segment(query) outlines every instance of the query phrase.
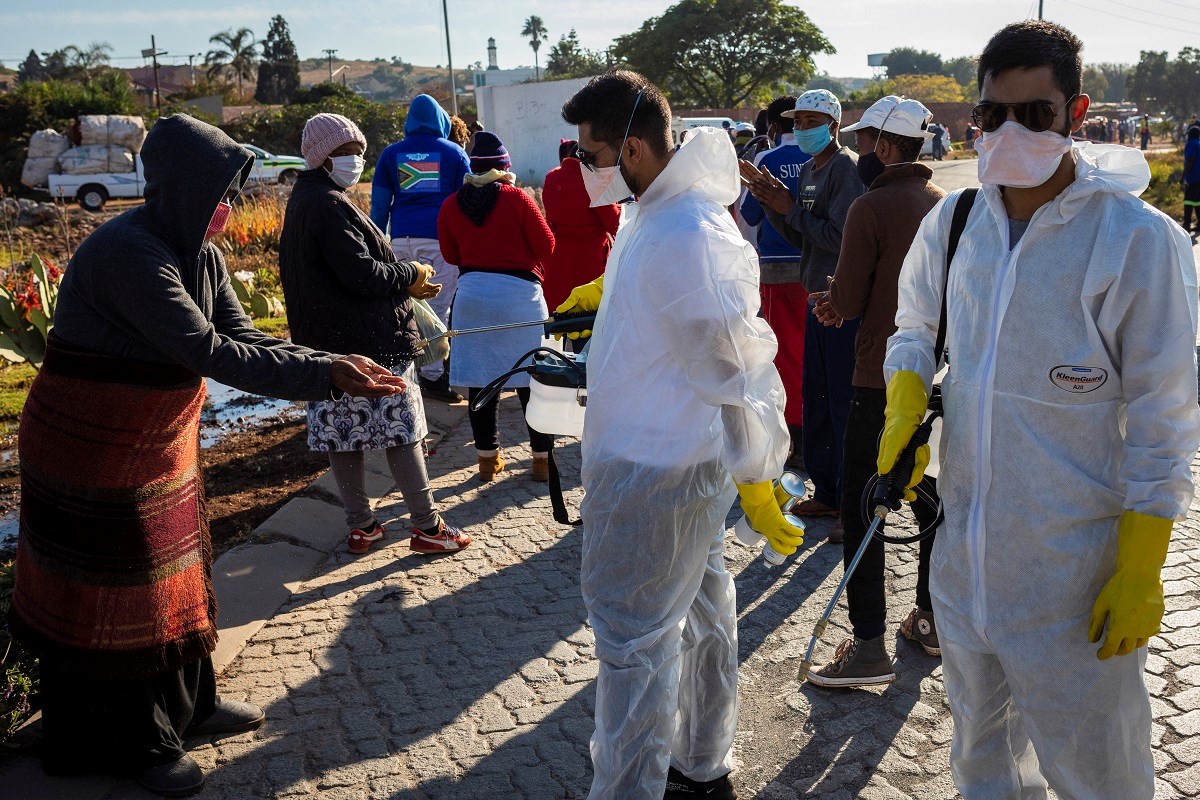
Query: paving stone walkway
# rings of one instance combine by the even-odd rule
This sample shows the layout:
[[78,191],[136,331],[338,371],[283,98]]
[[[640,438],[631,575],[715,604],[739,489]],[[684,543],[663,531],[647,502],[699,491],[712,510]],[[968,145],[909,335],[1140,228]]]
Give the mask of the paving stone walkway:
[[[528,448],[507,447],[513,470],[491,486],[477,484],[468,427],[464,421],[431,458],[436,493],[451,520],[470,529],[477,543],[462,554],[434,558],[410,554],[402,540],[359,558],[337,551],[258,634],[220,680],[220,691],[264,705],[270,720],[261,731],[201,746],[194,754],[211,773],[207,798],[277,797],[549,800],[584,797],[591,778],[587,746],[592,727],[596,660],[578,588],[580,533],[553,522],[545,487],[527,480]],[[840,549],[823,543],[829,522],[812,524],[807,546],[784,570],[771,570],[729,537],[728,563],[736,578],[739,597],[742,711],[736,748],[738,787],[746,798],[955,798],[947,767],[951,729],[938,662],[900,638],[893,645],[900,679],[887,689],[830,693],[797,684],[795,673],[813,625],[840,575]],[[1153,640],[1149,666],[1160,799],[1200,796],[1200,577],[1194,554],[1200,539],[1199,505],[1177,534],[1164,576],[1169,600],[1163,635]],[[916,549],[889,547],[890,621],[894,627],[910,608],[916,580]],[[844,603],[819,652],[826,658],[847,631]],[[567,484],[578,487],[578,445],[559,449]],[[511,401],[503,415],[505,441],[519,438],[519,418]],[[397,497],[389,495],[379,505],[385,518],[405,513]],[[574,488],[567,500],[576,509],[581,492]]]

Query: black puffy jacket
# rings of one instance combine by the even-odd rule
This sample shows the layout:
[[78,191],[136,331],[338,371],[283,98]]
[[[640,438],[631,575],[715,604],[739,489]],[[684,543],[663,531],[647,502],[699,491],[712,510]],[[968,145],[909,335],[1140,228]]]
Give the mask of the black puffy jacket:
[[280,243],[280,270],[292,339],[296,344],[337,353],[363,354],[390,368],[401,368],[414,357],[419,335],[407,290],[417,278],[417,270],[409,263],[398,263],[384,235],[321,168],[300,173],[287,205]]

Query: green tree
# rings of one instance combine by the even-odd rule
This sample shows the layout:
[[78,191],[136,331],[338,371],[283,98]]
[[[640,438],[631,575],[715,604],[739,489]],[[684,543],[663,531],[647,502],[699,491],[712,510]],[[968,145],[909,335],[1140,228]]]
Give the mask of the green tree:
[[1086,65],[1082,77],[1083,92],[1089,95],[1094,102],[1103,102],[1107,101],[1108,80],[1103,71],[1093,65]]
[[1139,61],[1130,74],[1126,82],[1127,95],[1145,112],[1156,110],[1150,107],[1161,108],[1166,98],[1167,90],[1167,76],[1169,64],[1168,54],[1164,51],[1141,51]]
[[849,94],[846,86],[832,77],[827,73],[820,73],[812,77],[803,87],[805,91],[820,89],[825,89],[831,92],[839,98],[844,98]]
[[41,59],[35,50],[31,49],[29,53],[18,69],[17,78],[18,82],[22,82],[42,80],[46,74]]
[[259,63],[255,99],[261,103],[276,104],[286,104],[300,87],[300,76],[299,61],[295,45],[291,37],[287,23],[280,14],[272,18],[269,31],[262,43],[262,58]]
[[902,47],[894,49],[884,56],[883,63],[889,78],[894,78],[900,75],[937,75],[943,73],[943,63],[940,55],[929,51],[919,50],[908,47]]
[[549,77],[564,79],[586,77],[604,72],[606,68],[606,61],[603,54],[583,48],[579,42],[576,31],[573,27],[568,34],[560,37],[559,41],[549,50],[546,74]]
[[108,42],[92,42],[85,48],[80,48],[74,45],[70,45],[63,50],[68,54],[68,68],[75,71],[84,79],[89,79],[99,70],[108,66],[113,48]]
[[209,42],[218,46],[205,54],[205,64],[208,69],[207,73],[210,78],[227,73],[236,79],[240,94],[243,80],[248,80],[254,77],[258,51],[253,32],[249,28],[241,27],[235,33],[232,29],[212,35]]
[[1189,119],[1200,110],[1200,49],[1192,47],[1184,47],[1169,65],[1166,78],[1166,108],[1176,120]]
[[541,17],[536,15],[531,15],[525,22],[522,30],[521,35],[530,39],[530,45],[533,50],[535,57],[535,79],[540,79],[538,61],[538,52],[541,44],[548,34],[548,32]]
[[876,81],[859,90],[850,93],[845,103],[849,107],[864,108],[885,96],[896,95],[913,98],[924,103],[948,103],[961,102],[966,99],[966,90],[951,77],[943,75],[926,75],[906,74],[880,81]]
[[1101,63],[1096,65],[1105,78],[1106,82],[1105,102],[1124,102],[1127,98],[1127,81],[1132,72],[1132,68],[1129,64]]
[[613,55],[661,86],[675,104],[715,108],[731,108],[766,99],[787,85],[804,85],[815,71],[812,56],[817,53],[834,53],[834,47],[804,12],[779,0],[681,0],[659,16],[645,21],[638,31],[616,38]]
[[956,82],[965,87],[976,80],[978,63],[976,58],[969,56],[960,56],[943,61],[941,73],[953,78]]

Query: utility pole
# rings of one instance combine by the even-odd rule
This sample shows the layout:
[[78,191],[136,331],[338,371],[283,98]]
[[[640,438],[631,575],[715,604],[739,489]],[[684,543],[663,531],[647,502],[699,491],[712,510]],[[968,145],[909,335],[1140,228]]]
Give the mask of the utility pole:
[[189,54],[187,57],[189,63],[190,79],[190,84],[194,86],[195,82],[194,59],[201,54]]
[[1038,17],[1039,21],[1044,19],[1043,10],[1044,0],[1039,0],[1038,7]]
[[329,76],[328,80],[331,84],[333,81],[333,73],[332,62],[333,56],[337,53],[337,49],[326,49],[322,51],[327,55],[328,60]]
[[159,84],[159,66],[157,58],[158,55],[165,55],[167,51],[157,51],[155,36],[151,35],[151,48],[148,50],[141,50],[142,58],[151,57],[152,61],[154,82],[154,98],[156,111],[161,112],[161,100]]
[[448,68],[452,108],[452,115],[457,116],[457,103],[456,88],[452,63],[450,31],[447,6],[447,0],[442,0],[446,36]]

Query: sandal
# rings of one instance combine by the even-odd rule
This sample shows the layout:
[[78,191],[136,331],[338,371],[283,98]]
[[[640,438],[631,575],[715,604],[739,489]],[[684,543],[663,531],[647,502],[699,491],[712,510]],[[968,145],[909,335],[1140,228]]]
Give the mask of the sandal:
[[839,509],[825,505],[816,501],[812,498],[808,498],[792,505],[787,511],[797,516],[808,517],[838,517],[840,513]]

